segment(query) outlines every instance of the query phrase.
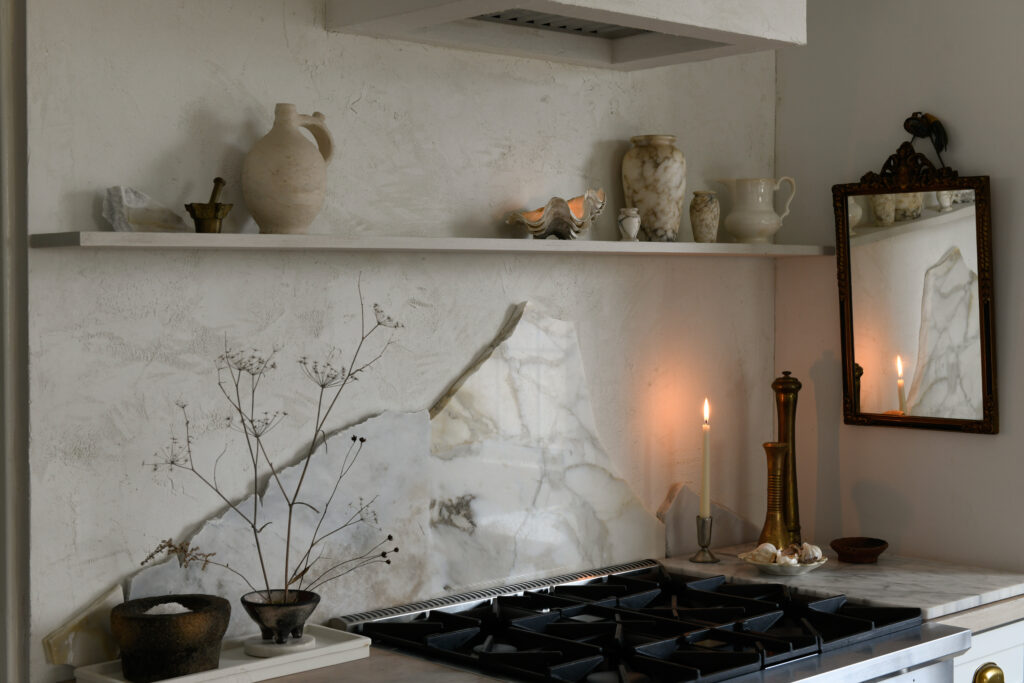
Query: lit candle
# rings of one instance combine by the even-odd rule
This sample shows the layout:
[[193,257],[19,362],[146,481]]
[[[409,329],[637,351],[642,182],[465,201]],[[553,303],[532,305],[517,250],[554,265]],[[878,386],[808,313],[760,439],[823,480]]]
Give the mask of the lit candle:
[[898,378],[897,382],[898,394],[898,406],[899,410],[903,415],[907,414],[907,406],[904,386],[903,371],[901,358],[898,354],[897,359],[897,366]]
[[704,421],[702,427],[703,434],[702,459],[702,481],[700,499],[700,517],[711,517],[710,508],[710,432],[709,417],[710,409],[707,397],[704,402]]

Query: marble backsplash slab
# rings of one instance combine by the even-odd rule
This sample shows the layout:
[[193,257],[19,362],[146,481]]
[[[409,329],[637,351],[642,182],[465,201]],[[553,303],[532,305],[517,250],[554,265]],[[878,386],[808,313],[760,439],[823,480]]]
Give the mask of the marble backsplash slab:
[[[549,317],[532,305],[522,305],[480,356],[443,396],[434,412],[385,413],[335,434],[313,455],[303,498],[315,505],[329,498],[339,463],[354,434],[368,438],[365,451],[342,483],[337,499],[350,503],[334,508],[322,528],[342,523],[359,503],[375,495],[376,525],[357,525],[325,543],[325,558],[341,559],[361,552],[390,532],[401,549],[391,565],[373,564],[319,589],[322,601],[315,620],[499,584],[664,555],[664,527],[643,506],[600,445],[574,324]],[[130,597],[182,592],[214,593],[234,599],[248,590],[244,582],[218,567],[181,569],[175,559],[141,571],[131,580]],[[246,523],[229,510],[205,522],[190,541],[248,576],[260,575]],[[270,568],[283,565],[283,525],[270,525],[261,535]],[[268,487],[260,501],[262,519],[278,518],[285,503],[276,487]],[[299,542],[292,547],[304,548],[319,515],[303,509],[298,520]],[[235,608],[228,637],[254,630],[243,611]],[[300,474],[295,464],[280,475],[286,486]],[[240,506],[253,506],[251,497]]]
[[958,248],[952,247],[925,273],[921,306],[921,322],[917,362],[907,400],[911,414],[950,418],[980,420],[983,416],[980,321],[978,279],[976,273],[969,268]]

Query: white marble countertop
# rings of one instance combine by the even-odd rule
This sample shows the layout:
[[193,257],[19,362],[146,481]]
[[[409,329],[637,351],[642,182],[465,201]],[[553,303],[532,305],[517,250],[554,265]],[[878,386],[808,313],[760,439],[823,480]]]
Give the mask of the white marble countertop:
[[793,586],[808,594],[821,596],[843,594],[854,601],[877,606],[903,606],[921,608],[924,619],[929,620],[1024,594],[1024,575],[976,567],[960,566],[937,561],[895,556],[885,552],[881,555],[877,564],[852,564],[839,562],[830,550],[825,553],[829,560],[826,564],[807,574],[789,577],[762,574],[754,567],[737,558],[737,553],[748,551],[753,546],[745,545],[712,550],[721,562],[713,564],[691,563],[687,556],[660,560],[669,572],[701,577],[724,575],[731,581],[778,583]]

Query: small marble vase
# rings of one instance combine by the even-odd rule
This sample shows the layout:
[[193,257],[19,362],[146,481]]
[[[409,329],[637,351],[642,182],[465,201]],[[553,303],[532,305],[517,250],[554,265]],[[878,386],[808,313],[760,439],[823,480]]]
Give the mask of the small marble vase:
[[879,226],[892,226],[895,220],[895,194],[877,194],[870,197],[871,206]]
[[936,192],[936,198],[940,208],[939,209],[940,212],[948,212],[952,210],[953,196],[953,191],[949,190],[940,190]]
[[716,243],[720,216],[720,205],[713,191],[695,191],[689,207],[689,211],[694,241],[701,243]]
[[[322,209],[326,192],[326,168],[333,154],[333,138],[324,123],[324,116],[318,111],[311,116],[298,114],[294,104],[278,103],[275,108],[275,122],[269,133],[256,142],[244,161],[242,171],[242,189],[247,207],[263,233],[303,233]],[[311,143],[299,128],[308,129],[318,144]]]
[[637,235],[640,229],[641,220],[638,208],[621,208],[619,212],[618,221],[618,226],[621,234],[620,241],[638,241]]
[[669,242],[676,241],[685,199],[685,183],[686,161],[682,152],[675,147],[676,137],[671,135],[644,135],[631,137],[633,147],[625,153],[622,163],[622,177],[626,206],[639,209],[641,220],[640,233],[649,241]]

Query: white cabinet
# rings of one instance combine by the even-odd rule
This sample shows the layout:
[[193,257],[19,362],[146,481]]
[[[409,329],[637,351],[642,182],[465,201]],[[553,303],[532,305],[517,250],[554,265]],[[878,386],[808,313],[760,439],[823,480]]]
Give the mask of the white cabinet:
[[806,43],[806,0],[531,0],[521,3],[480,0],[326,0],[326,28],[330,31],[393,38],[432,44],[628,71],[802,44]]
[[[969,628],[972,632],[971,649],[954,659],[954,683],[992,683],[1000,680],[1010,683],[1024,683],[1024,597],[1017,596],[935,620],[949,625]],[[979,671],[986,663],[993,663],[1002,671],[1003,679],[978,676]]]
[[1007,683],[1021,683],[1024,679],[1024,621],[1019,621],[982,632],[972,634],[972,647],[964,654],[954,659],[954,683],[974,683],[976,674],[983,665],[990,662],[995,664],[1003,671],[1003,680]]
[[925,667],[884,679],[885,683],[947,683],[952,680],[953,672],[953,662],[947,661],[941,661]]

